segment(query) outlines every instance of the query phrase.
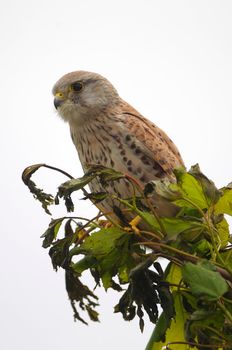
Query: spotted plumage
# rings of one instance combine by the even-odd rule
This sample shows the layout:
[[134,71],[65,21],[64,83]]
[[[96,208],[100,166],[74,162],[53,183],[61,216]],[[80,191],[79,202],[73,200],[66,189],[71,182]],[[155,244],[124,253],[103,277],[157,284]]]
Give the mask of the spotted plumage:
[[[179,152],[175,145],[164,132],[138,112],[126,102],[120,98],[116,90],[108,80],[98,74],[82,71],[65,74],[54,86],[53,91],[55,98],[54,103],[59,115],[70,124],[71,137],[78,153],[84,171],[88,169],[88,164],[100,164],[130,175],[136,179],[142,186],[149,181],[156,179],[167,178],[171,181],[174,181],[173,169],[182,166],[183,162]],[[125,180],[120,180],[111,184],[108,191],[122,198],[132,197],[132,186]],[[109,198],[98,204],[99,208],[105,212],[112,212],[115,206],[115,201]],[[103,190],[96,178],[90,185],[92,192],[97,192]]]

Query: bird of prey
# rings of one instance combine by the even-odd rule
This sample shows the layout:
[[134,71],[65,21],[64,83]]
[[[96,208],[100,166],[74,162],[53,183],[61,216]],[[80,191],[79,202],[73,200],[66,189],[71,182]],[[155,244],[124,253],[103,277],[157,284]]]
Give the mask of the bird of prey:
[[[84,71],[75,71],[65,75],[58,80],[53,88],[54,104],[60,116],[69,123],[72,139],[78,153],[84,172],[88,171],[88,164],[99,164],[127,174],[136,179],[141,186],[152,180],[161,179],[167,179],[174,181],[173,170],[184,165],[182,158],[178,150],[166,133],[144,117],[136,110],[121,98],[112,84],[104,77],[95,73]],[[120,179],[109,186],[108,192],[122,198],[131,198],[133,194],[132,187],[126,179]],[[115,209],[115,199],[108,197],[96,205],[103,213],[112,212],[112,216],[117,217]],[[90,184],[91,191],[95,193],[105,191],[96,178]],[[160,209],[160,213],[165,215],[165,210]],[[155,201],[154,205],[159,206]]]

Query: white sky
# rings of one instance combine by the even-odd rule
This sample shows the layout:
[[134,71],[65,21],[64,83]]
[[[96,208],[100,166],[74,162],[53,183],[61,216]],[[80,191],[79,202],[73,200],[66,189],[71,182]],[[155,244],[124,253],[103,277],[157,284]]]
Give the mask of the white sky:
[[[178,146],[188,167],[198,162],[203,170],[219,187],[225,185],[232,180],[231,152],[232,80],[232,1],[194,0],[190,1],[124,0],[111,1],[107,0],[9,1],[2,2],[0,15],[1,75],[0,93],[2,126],[1,131],[1,214],[1,284],[0,317],[2,335],[0,339],[0,348],[5,350],[18,349],[28,350],[67,349],[130,349],[143,350],[154,326],[147,324],[143,336],[139,332],[138,321],[127,323],[118,315],[113,314],[113,306],[117,300],[117,294],[98,292],[101,297],[101,323],[86,326],[73,322],[72,312],[66,295],[62,270],[57,274],[53,272],[47,252],[41,248],[40,236],[47,226],[50,220],[35,201],[21,181],[21,172],[27,165],[42,162],[60,167],[78,177],[82,173],[75,149],[70,140],[68,126],[59,119],[54,111],[51,93],[52,86],[60,76],[70,71],[83,69],[97,72],[107,77],[115,86],[122,97],[168,133]],[[43,171],[38,178],[43,187],[50,191],[66,179],[61,176]],[[94,213],[92,204],[80,202],[75,206],[81,215]],[[55,215],[62,215],[62,211],[56,210]]]

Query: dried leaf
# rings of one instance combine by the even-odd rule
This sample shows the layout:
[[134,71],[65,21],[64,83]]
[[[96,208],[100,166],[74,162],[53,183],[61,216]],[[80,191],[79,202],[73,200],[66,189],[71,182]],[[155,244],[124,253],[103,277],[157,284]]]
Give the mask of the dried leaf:
[[54,197],[50,194],[45,193],[42,189],[37,188],[36,184],[31,180],[31,176],[40,168],[45,166],[45,164],[36,164],[26,168],[23,172],[22,177],[22,179],[25,185],[29,188],[30,192],[34,195],[35,198],[41,202],[43,208],[47,214],[51,215],[50,211],[48,210],[48,206],[54,203]]

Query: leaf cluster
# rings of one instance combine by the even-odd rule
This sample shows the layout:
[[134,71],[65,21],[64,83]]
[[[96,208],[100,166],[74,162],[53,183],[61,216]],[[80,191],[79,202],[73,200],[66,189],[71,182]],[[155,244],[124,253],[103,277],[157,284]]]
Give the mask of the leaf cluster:
[[[154,331],[148,344],[146,350],[173,349],[204,348],[223,349],[232,348],[232,248],[229,227],[225,214],[232,216],[232,185],[219,189],[201,172],[198,165],[193,166],[188,172],[183,169],[175,170],[176,182],[172,183],[162,180],[150,182],[142,189],[134,179],[115,171],[101,166],[94,166],[81,178],[75,179],[63,171],[71,179],[60,185],[55,196],[48,195],[38,188],[31,179],[32,174],[43,165],[36,165],[25,169],[23,176],[23,180],[35,197],[41,202],[44,209],[48,213],[48,206],[54,202],[57,206],[62,198],[65,202],[68,213],[74,211],[74,204],[71,197],[73,192],[80,190],[84,193],[84,198],[88,198],[96,204],[109,196],[114,196],[107,190],[112,182],[121,180],[128,181],[133,188],[134,196],[129,199],[114,197],[120,208],[124,207],[135,220],[125,225],[125,219],[115,223],[102,220],[102,212],[91,220],[73,216],[52,219],[43,236],[43,248],[48,248],[54,269],[63,268],[66,273],[66,287],[74,313],[75,319],[86,322],[80,315],[76,305],[88,314],[91,320],[98,321],[97,304],[97,297],[94,290],[82,284],[81,277],[86,270],[90,271],[97,287],[102,285],[105,289],[112,288],[122,293],[114,312],[120,312],[125,320],[130,320],[137,316],[139,318],[140,330],[144,329],[144,313],[148,315],[150,321],[156,324]],[[175,214],[167,216],[160,216],[158,208],[153,205],[154,196],[159,198],[159,205],[170,205],[175,208]],[[98,193],[88,193],[85,187],[94,179],[98,179],[104,191]],[[164,272],[159,261],[160,257],[169,260],[168,266]],[[135,222],[139,222],[136,228]]]

